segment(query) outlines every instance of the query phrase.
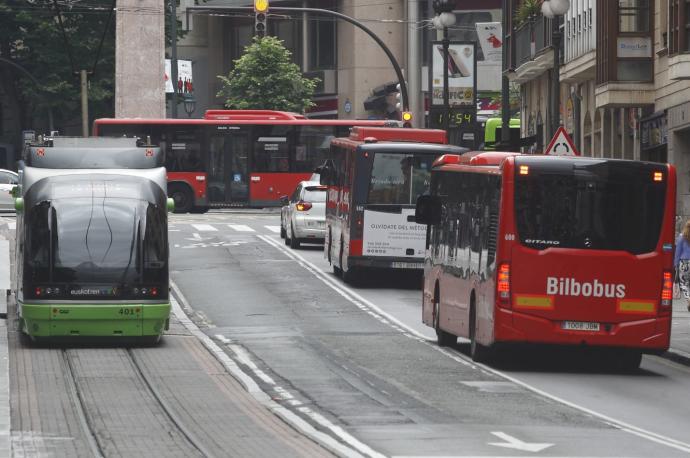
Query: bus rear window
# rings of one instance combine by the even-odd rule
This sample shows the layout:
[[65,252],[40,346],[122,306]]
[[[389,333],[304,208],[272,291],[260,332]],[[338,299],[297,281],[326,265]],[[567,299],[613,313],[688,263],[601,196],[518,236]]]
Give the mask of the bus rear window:
[[[515,193],[515,216],[520,240],[523,245],[538,249],[553,247],[583,249],[626,251],[635,254],[640,254],[654,251],[658,243],[664,210],[666,187],[665,168],[643,163],[630,163],[610,161],[583,161],[583,165],[563,162],[554,167],[552,163],[547,165],[530,161],[528,166],[518,164],[516,176]],[[661,172],[665,178],[661,181],[654,181],[654,172]]]
[[374,156],[367,204],[383,204],[414,205],[418,196],[426,192],[429,188],[431,168],[435,155],[420,155],[393,153],[383,153],[377,152]]

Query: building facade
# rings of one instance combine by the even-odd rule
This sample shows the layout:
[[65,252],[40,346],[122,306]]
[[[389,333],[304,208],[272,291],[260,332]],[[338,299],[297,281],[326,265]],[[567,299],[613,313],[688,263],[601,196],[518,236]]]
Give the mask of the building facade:
[[[398,80],[390,61],[374,40],[363,31],[344,21],[311,13],[281,13],[269,10],[267,34],[279,37],[292,53],[294,61],[307,76],[317,77],[321,80],[315,98],[316,106],[308,115],[312,117],[375,118],[390,116],[396,100],[392,93]],[[408,89],[415,126],[424,126],[425,99],[428,88],[428,67],[431,51],[431,41],[437,39],[437,33],[430,24],[434,14],[430,0],[394,0],[383,3],[366,0],[271,0],[270,6],[307,7],[333,10],[359,20],[386,44],[403,70]],[[194,6],[194,0],[182,0],[179,11],[179,17],[188,33],[179,42],[177,50],[178,59],[190,59],[193,64],[196,111],[191,115],[199,118],[207,108],[221,108],[221,100],[215,97],[220,87],[217,75],[228,75],[235,59],[239,58],[254,34],[254,21],[252,12],[229,12],[213,14],[193,14],[187,25],[186,7]],[[501,22],[501,0],[456,0],[456,24],[448,29],[450,40],[477,40],[476,22]],[[500,90],[500,62],[486,62],[480,53],[478,68],[479,91],[483,93],[486,105],[498,97]],[[251,6],[251,0],[209,0],[202,6]]]
[[[572,0],[565,16],[549,19],[536,12],[526,21],[517,24],[515,20],[524,4],[522,0],[508,0],[506,8],[507,14],[504,19],[507,33],[504,72],[513,81],[520,84],[522,95],[522,135],[531,141],[530,151],[541,153],[553,135],[552,117],[569,132],[583,156],[669,162],[674,164],[678,171],[678,194],[677,211],[680,220],[690,218],[690,53],[690,0],[630,0],[620,1],[590,0]],[[558,72],[554,72],[554,38],[562,36]],[[558,111],[549,102],[554,93],[553,81],[558,77]]]

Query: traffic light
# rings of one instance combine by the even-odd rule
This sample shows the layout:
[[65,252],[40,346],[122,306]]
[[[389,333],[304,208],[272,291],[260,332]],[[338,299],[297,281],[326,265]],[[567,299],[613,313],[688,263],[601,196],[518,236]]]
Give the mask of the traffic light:
[[396,89],[395,100],[396,98],[395,109],[396,111],[401,112],[403,107],[402,102],[402,95],[400,83],[396,84]]
[[412,117],[413,119],[412,113],[406,111],[402,113],[402,115],[403,127],[407,128],[411,128],[412,126]]
[[452,12],[455,6],[455,0],[433,0],[432,4],[435,14],[439,15],[445,12]]
[[255,24],[255,35],[259,37],[264,37],[266,33],[267,27],[266,23],[269,4],[268,0],[254,0]]

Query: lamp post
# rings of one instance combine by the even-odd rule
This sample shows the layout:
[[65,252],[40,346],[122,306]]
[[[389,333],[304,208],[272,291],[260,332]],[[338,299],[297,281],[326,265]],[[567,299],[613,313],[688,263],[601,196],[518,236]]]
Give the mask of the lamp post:
[[543,2],[542,7],[542,12],[545,17],[552,19],[552,44],[554,52],[554,66],[552,71],[552,75],[551,120],[551,137],[555,136],[556,132],[560,126],[560,47],[562,36],[559,25],[559,17],[564,15],[568,10],[570,6],[569,0],[548,0]]
[[186,94],[184,98],[184,109],[190,119],[192,114],[195,111],[196,101],[192,94]]
[[450,115],[448,61],[449,57],[449,44],[448,27],[455,24],[456,19],[452,11],[454,7],[454,3],[449,0],[434,0],[432,4],[436,16],[432,19],[432,23],[437,30],[443,30],[442,46],[443,50],[443,94],[444,116],[443,128],[448,132],[449,128]]

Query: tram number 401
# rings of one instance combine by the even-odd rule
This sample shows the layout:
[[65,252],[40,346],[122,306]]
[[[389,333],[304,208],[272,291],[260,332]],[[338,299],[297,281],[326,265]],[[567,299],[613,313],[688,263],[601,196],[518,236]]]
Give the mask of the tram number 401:
[[122,307],[124,308],[120,308],[118,313],[121,315],[127,316],[131,316],[138,315],[139,311],[139,309],[138,308],[134,308]]

